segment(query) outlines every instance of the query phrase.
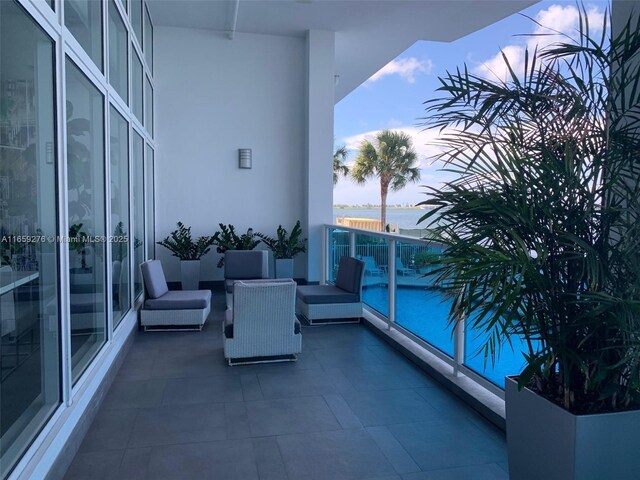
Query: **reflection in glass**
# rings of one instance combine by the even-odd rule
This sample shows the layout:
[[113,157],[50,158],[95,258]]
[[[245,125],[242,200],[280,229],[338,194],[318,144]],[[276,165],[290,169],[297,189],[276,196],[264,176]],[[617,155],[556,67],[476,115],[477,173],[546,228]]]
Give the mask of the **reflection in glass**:
[[143,166],[144,142],[141,136],[136,132],[134,132],[133,139],[133,151],[132,155],[133,169],[133,216],[134,228],[133,226],[134,238],[134,296],[136,299],[142,291],[141,275],[139,266],[144,260],[144,187]]
[[100,70],[103,71],[102,34],[102,3],[94,0],[65,0],[64,9],[65,24],[78,42]]
[[60,402],[60,362],[57,271],[57,246],[46,238],[57,234],[56,193],[56,158],[54,97],[53,42],[15,2],[1,1],[0,6],[0,44],[2,48],[0,59],[0,411],[0,477],[5,478]]
[[135,35],[137,37],[139,45],[143,46],[142,45],[143,41],[142,32],[142,14],[143,4],[142,0],[131,0],[131,11],[130,16]]
[[151,136],[153,136],[154,131],[153,110],[153,90],[150,82],[148,76],[145,83],[145,121],[144,125]]
[[112,105],[110,109],[111,126],[110,151],[111,181],[110,188],[112,241],[111,245],[112,259],[112,286],[111,309],[114,327],[118,325],[130,307],[130,286],[129,223],[129,165],[128,146],[129,142],[128,123]]
[[141,123],[143,122],[143,89],[144,77],[142,64],[135,50],[132,47],[132,109],[134,114]]
[[72,377],[75,382],[95,356],[105,341],[106,335],[105,295],[105,243],[94,240],[105,235],[104,154],[103,96],[68,58],[66,62],[68,195],[69,237],[71,336]]
[[145,7],[144,26],[144,50],[145,58],[150,70],[153,72],[153,28],[151,20],[149,13],[148,8]]
[[128,104],[128,91],[127,87],[128,77],[127,46],[127,32],[123,21],[113,0],[109,1],[109,82],[115,89],[123,100]]
[[155,258],[155,233],[154,186],[154,151],[148,143],[146,146],[146,171],[145,183],[146,215],[147,237],[147,245],[146,258],[151,259]]
[[388,317],[389,313],[388,290],[388,240],[375,236],[360,234],[356,234],[356,257],[365,262],[365,273],[363,283],[363,302],[383,315]]

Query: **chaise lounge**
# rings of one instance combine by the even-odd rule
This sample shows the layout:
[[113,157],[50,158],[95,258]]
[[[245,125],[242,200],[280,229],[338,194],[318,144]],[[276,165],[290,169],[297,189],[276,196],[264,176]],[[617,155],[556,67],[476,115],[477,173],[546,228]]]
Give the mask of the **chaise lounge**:
[[160,260],[150,260],[141,265],[146,300],[140,312],[141,324],[145,330],[201,330],[205,323],[211,308],[211,290],[203,290],[169,291]]

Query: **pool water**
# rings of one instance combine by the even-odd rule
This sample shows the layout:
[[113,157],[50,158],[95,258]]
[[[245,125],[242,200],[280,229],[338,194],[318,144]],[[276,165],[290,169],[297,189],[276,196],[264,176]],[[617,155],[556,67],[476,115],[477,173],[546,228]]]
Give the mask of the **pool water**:
[[[453,345],[452,326],[448,325],[448,319],[451,303],[435,290],[420,288],[408,288],[398,287],[396,293],[396,323],[449,356],[453,358]],[[464,365],[479,374],[501,388],[504,388],[505,376],[519,374],[524,366],[524,358],[522,352],[526,350],[525,344],[518,338],[511,337],[511,347],[507,344],[502,347],[499,357],[493,363],[490,357],[485,361],[483,349],[487,336],[482,332],[476,332],[468,328],[466,333],[465,356]],[[366,304],[386,316],[388,315],[388,288],[379,286],[363,288],[363,299]]]

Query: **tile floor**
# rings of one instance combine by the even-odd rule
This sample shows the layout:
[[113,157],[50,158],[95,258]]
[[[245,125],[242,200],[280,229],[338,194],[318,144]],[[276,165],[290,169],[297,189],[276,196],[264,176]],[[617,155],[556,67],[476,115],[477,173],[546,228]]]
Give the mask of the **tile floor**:
[[303,327],[303,351],[298,362],[228,367],[223,359],[221,327],[223,312],[222,298],[218,298],[203,332],[138,333],[135,342],[64,479],[115,479],[300,480],[384,479],[423,480],[508,480],[505,436],[387,345],[364,325]]

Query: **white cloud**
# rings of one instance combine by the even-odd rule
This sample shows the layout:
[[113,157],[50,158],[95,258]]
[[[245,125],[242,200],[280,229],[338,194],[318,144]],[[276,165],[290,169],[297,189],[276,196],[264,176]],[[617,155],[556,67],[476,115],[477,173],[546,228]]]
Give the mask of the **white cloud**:
[[506,82],[510,77],[509,70],[505,61],[504,62],[503,54],[507,59],[512,70],[518,75],[522,72],[524,61],[524,47],[515,45],[509,45],[493,57],[474,69],[475,73],[486,78],[491,78],[495,77]]
[[415,83],[417,74],[430,74],[433,68],[433,64],[431,60],[419,60],[414,57],[406,57],[408,58],[394,59],[377,72],[370,77],[365,83],[372,83],[386,76],[395,75],[399,76],[409,83]]
[[[545,9],[541,10],[536,14],[535,19],[538,24],[533,24],[532,36],[526,37],[523,43],[515,43],[507,46],[502,49],[516,75],[521,75],[524,64],[524,52],[526,47],[532,52],[537,45],[538,49],[560,42],[568,41],[570,37],[577,37],[579,16],[579,11],[575,5],[562,5],[554,4]],[[496,77],[501,80],[507,80],[510,75],[500,52],[491,58],[483,62],[473,70],[476,74],[489,78]],[[604,11],[596,5],[588,5],[586,9],[591,33],[597,33],[602,31]]]

